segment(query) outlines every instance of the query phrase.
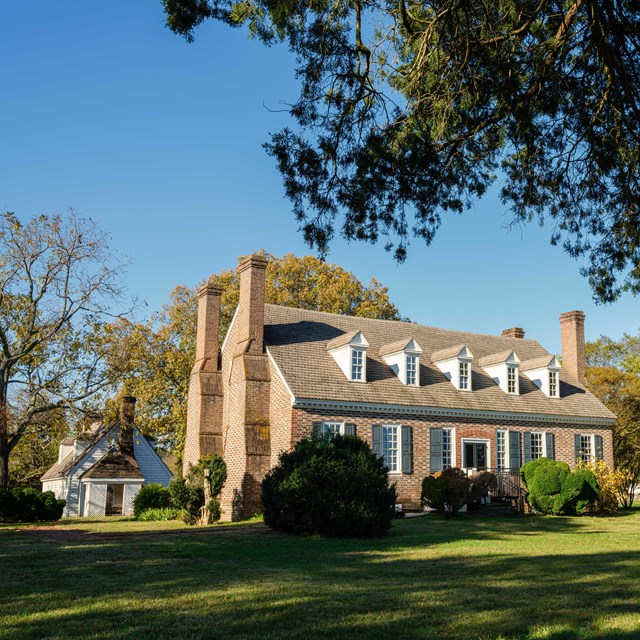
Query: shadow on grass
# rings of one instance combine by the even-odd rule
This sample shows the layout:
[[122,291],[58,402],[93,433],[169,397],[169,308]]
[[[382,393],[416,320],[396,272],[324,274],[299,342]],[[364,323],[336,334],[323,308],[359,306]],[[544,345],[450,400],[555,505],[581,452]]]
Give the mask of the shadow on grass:
[[398,523],[387,538],[372,540],[332,540],[266,535],[187,536],[174,532],[148,540],[120,534],[93,544],[39,544],[29,535],[0,548],[4,586],[0,593],[0,637],[23,638],[289,638],[539,638],[570,640],[586,638],[639,638],[640,592],[638,550],[595,548],[610,533],[598,519],[523,518],[512,521],[464,518],[454,521],[431,517]]

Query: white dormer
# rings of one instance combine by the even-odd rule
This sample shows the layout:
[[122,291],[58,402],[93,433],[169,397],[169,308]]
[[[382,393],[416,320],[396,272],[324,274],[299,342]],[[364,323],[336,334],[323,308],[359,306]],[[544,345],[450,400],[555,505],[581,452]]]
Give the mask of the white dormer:
[[493,354],[479,359],[478,363],[485,371],[500,387],[504,392],[513,395],[519,395],[519,369],[521,362],[514,351],[507,351],[499,353]]
[[463,344],[433,352],[431,356],[432,361],[459,390],[468,391],[472,391],[472,375],[471,366],[473,359],[473,355],[466,345]]
[[410,386],[420,386],[420,357],[422,350],[418,343],[412,338],[402,340],[383,346],[379,352],[380,357],[387,363],[403,384]]
[[521,364],[520,368],[525,375],[533,382],[533,384],[543,391],[548,398],[560,398],[560,385],[559,378],[560,364],[558,360],[555,356],[546,355],[541,357],[526,361]]
[[360,331],[351,331],[335,338],[327,343],[327,350],[332,356],[349,381],[360,382],[366,382],[366,353],[369,343]]

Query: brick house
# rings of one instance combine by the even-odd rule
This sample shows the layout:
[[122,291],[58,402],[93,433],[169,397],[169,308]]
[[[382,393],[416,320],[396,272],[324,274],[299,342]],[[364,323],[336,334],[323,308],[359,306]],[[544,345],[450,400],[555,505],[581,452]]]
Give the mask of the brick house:
[[419,508],[421,482],[426,475],[452,465],[470,469],[503,469],[515,471],[525,462],[543,456],[565,461],[573,467],[578,458],[600,457],[613,465],[612,426],[616,417],[585,388],[584,313],[575,310],[561,315],[562,363],[534,340],[525,339],[522,328],[506,329],[501,336],[480,335],[396,321],[366,319],[265,304],[265,259],[254,256],[239,264],[240,295],[238,308],[220,350],[218,336],[221,289],[208,285],[198,291],[199,306],[196,359],[190,379],[184,470],[202,455],[216,452],[225,458],[229,475],[221,496],[223,518],[237,520],[261,512],[260,484],[264,475],[277,461],[279,454],[315,431],[354,434],[366,440],[384,460],[397,487],[398,499],[408,508]]

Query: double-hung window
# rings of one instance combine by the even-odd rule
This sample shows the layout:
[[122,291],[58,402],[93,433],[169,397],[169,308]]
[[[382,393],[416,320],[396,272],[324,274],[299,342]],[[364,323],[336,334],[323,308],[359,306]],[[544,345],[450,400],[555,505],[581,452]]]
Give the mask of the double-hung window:
[[540,458],[544,456],[545,452],[544,435],[542,432],[532,432],[531,435],[531,460],[535,460]]
[[463,361],[459,363],[459,388],[462,390],[469,390],[469,363]]
[[507,392],[515,394],[517,391],[517,371],[516,367],[511,366],[507,366]]
[[388,468],[389,472],[400,472],[399,461],[399,427],[383,425],[382,428],[382,454],[385,466]]
[[496,461],[498,469],[508,469],[509,467],[507,456],[507,432],[503,430],[498,430],[496,433]]
[[364,354],[363,350],[359,349],[352,349],[351,366],[351,379],[354,381],[363,381],[363,362]]
[[453,438],[452,434],[453,430],[450,428],[443,428],[442,433],[442,469],[446,469],[453,466]]
[[593,451],[593,436],[589,435],[580,435],[580,458],[583,462],[588,463],[595,457]]
[[558,397],[558,375],[557,371],[549,371],[549,397]]
[[344,432],[344,423],[338,422],[326,422],[326,421],[322,423],[322,427],[321,431],[322,435],[330,434],[332,435],[339,434]]
[[413,355],[406,355],[406,385],[417,385],[417,356]]

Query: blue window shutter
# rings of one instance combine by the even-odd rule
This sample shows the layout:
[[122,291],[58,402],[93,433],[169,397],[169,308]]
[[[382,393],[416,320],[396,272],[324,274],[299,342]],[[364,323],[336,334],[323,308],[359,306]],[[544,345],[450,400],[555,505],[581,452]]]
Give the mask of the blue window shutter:
[[401,469],[402,473],[413,473],[413,447],[412,426],[401,426],[402,438],[402,467]]
[[575,449],[574,462],[575,463],[579,460],[581,460],[581,438],[580,434],[576,434],[574,438]]
[[319,437],[322,433],[322,422],[313,422],[312,425],[312,433],[314,437]]
[[521,465],[520,440],[520,432],[510,431],[509,434],[509,467],[511,471],[516,471],[520,469]]
[[352,423],[346,423],[344,426],[344,435],[355,436],[356,434],[356,425]]
[[442,470],[443,466],[442,460],[443,448],[443,429],[439,428],[430,428],[430,464],[429,468],[430,474],[434,474],[434,473]]
[[597,435],[594,437],[595,443],[595,456],[597,460],[603,460],[603,440],[602,436]]
[[381,457],[383,456],[382,447],[382,425],[372,425],[372,449],[373,453]]
[[524,462],[525,464],[531,461],[532,457],[531,456],[531,433],[525,431],[524,436]]
[[549,432],[545,433],[546,441],[546,457],[550,459],[555,460],[554,434]]

